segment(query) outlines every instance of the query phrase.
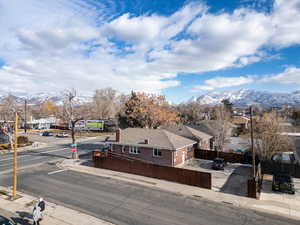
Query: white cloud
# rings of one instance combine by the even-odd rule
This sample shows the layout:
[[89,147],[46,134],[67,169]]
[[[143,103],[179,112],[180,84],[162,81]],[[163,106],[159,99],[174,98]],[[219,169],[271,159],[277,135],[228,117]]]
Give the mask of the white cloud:
[[261,80],[264,82],[273,82],[283,84],[291,84],[300,85],[300,68],[294,67],[287,67],[283,72],[275,75],[268,76]]
[[274,46],[279,47],[286,47],[295,44],[300,44],[300,1],[298,0],[276,0],[274,3],[274,11],[270,18],[275,28],[275,32],[272,37],[271,42]]
[[[27,91],[32,92],[60,90],[72,87],[78,88],[83,92],[92,92],[94,89],[109,86],[126,92],[132,89],[150,92],[159,92],[163,89],[180,85],[176,77],[179,72],[198,73],[223,69],[231,67],[240,67],[263,60],[269,56],[265,50],[268,46],[280,48],[300,43],[299,32],[300,28],[299,19],[300,12],[299,0],[291,0],[287,2],[276,0],[274,11],[269,14],[241,8],[231,13],[220,12],[216,14],[209,13],[206,5],[199,3],[190,3],[170,16],[164,16],[153,14],[135,16],[124,14],[112,19],[115,14],[100,1],[62,0],[45,1],[29,0],[20,7],[20,0],[12,0],[8,1],[0,0],[0,58],[4,60],[7,66],[0,68],[0,82],[10,84],[0,87],[0,91]],[[209,90],[222,87],[229,87],[229,78],[220,77],[208,80],[197,88]],[[251,77],[240,77],[230,82],[239,85],[251,82]],[[223,84],[218,86],[216,80]],[[94,7],[90,2],[98,5]]]
[[238,77],[216,77],[211,79],[205,80],[203,85],[196,85],[192,87],[192,92],[207,91],[209,91],[220,88],[225,88],[230,87],[243,85],[251,83],[254,81],[252,77],[248,76],[242,76]]

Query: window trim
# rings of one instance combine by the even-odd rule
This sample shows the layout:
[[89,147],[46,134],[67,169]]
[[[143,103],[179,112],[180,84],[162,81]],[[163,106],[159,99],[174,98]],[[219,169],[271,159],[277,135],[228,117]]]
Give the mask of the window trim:
[[129,153],[132,154],[138,155],[140,152],[139,148],[136,146],[129,146]]
[[[161,149],[155,148],[153,148],[153,157],[162,157],[162,153]],[[156,153],[160,152],[160,155],[158,154],[155,154],[156,150],[158,152]]]

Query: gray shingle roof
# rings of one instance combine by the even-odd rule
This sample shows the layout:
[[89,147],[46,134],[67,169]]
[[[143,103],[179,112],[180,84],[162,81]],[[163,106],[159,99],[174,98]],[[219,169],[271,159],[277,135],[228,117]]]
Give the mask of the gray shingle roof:
[[[202,120],[204,121],[200,121],[197,125],[190,125],[195,129],[201,131],[213,136],[218,136],[222,129],[222,121],[214,120]],[[233,128],[236,126],[229,122],[227,122],[229,128]]]
[[[195,141],[175,134],[163,129],[157,129],[137,128],[128,128],[124,130],[121,130],[120,141],[119,143],[125,145],[131,145],[158,148],[170,150],[174,150],[182,148],[188,146],[190,146],[196,143]],[[145,144],[145,139],[148,139],[149,143]],[[116,142],[115,141],[115,137],[114,139],[114,143],[118,143]]]
[[204,132],[197,130],[185,125],[181,124],[173,124],[175,125],[170,125],[161,127],[161,128],[169,131],[176,134],[181,136],[187,138],[197,141],[199,141],[199,139],[204,140],[206,140],[211,138],[214,137]]

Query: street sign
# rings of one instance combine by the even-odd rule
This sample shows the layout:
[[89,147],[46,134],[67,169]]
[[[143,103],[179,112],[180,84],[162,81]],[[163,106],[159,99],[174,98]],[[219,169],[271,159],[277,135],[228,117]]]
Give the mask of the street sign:
[[77,144],[72,144],[71,147],[71,152],[77,152]]

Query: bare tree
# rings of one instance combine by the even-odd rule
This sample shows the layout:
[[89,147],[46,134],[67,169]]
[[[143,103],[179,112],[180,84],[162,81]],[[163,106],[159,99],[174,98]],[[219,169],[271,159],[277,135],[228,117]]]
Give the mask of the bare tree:
[[[66,122],[67,121],[69,123],[71,130],[72,144],[74,144],[76,143],[75,136],[75,126],[76,122],[77,122],[83,118],[83,115],[81,114],[79,108],[80,110],[78,99],[76,98],[77,96],[77,91],[74,89],[69,89],[71,90],[66,90],[63,94],[63,116]],[[74,158],[78,158],[77,152],[74,156],[72,153],[72,157]]]
[[217,148],[217,151],[223,151],[223,148],[224,144],[229,128],[230,120],[231,116],[231,112],[227,109],[225,104],[221,104],[223,105],[220,105],[215,108],[215,112],[217,121],[219,121],[220,125],[220,129],[218,130],[217,135],[215,138],[215,144]]
[[186,124],[197,124],[199,121],[210,118],[209,117],[209,113],[207,107],[205,107],[201,105],[197,102],[188,102],[190,103],[185,103],[177,105],[176,108],[180,116],[182,122]]
[[117,113],[115,99],[116,101],[117,94],[116,90],[115,90],[111,88],[103,88],[105,89],[100,89],[96,90],[94,96],[93,100],[95,107],[95,117],[98,119],[103,119],[114,118],[116,114]]
[[278,116],[276,112],[270,112],[258,117],[258,116],[254,118],[254,138],[255,136],[254,144],[257,151],[263,158],[268,159],[274,154],[277,153],[289,151],[292,151],[293,147],[293,142],[288,136],[283,134],[283,127],[279,125],[283,119]]
[[2,102],[1,109],[1,116],[4,121],[13,121],[14,119],[14,113],[17,108],[17,104],[15,96],[11,95],[7,95],[3,100]]

